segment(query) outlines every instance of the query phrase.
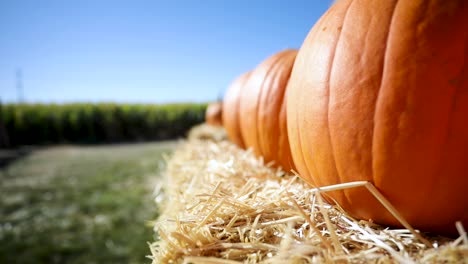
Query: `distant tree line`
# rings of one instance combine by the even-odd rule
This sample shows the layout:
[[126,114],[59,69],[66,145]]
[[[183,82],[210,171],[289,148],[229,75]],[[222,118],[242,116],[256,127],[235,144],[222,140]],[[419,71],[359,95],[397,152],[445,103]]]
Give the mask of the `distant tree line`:
[[145,104],[124,104],[102,103],[94,104],[81,103],[77,104],[0,104],[0,147],[14,147],[22,145],[52,144],[63,143],[93,144],[123,142],[134,142],[156,140],[172,139],[185,136],[186,132],[193,126],[204,121],[204,115],[206,108],[206,104],[165,104],[161,105]]

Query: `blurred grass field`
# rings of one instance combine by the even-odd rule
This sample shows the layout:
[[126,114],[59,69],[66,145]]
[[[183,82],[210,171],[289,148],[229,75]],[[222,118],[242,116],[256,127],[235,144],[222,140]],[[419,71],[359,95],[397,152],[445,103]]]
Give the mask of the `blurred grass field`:
[[0,169],[0,263],[144,263],[150,261],[144,257],[150,254],[146,241],[154,241],[153,232],[146,222],[155,219],[158,214],[152,198],[153,188],[164,165],[163,156],[170,153],[177,143],[173,141],[155,143],[97,146],[65,146],[45,148],[34,151]]

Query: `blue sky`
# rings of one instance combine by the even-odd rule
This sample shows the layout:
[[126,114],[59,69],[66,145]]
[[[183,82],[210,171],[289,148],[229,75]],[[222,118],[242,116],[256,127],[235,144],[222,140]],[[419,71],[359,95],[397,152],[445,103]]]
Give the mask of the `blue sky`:
[[299,48],[310,29],[330,5],[331,0],[189,0],[183,1],[155,0],[0,0],[0,100],[15,103],[17,99],[15,71],[20,68],[23,75],[24,97],[27,102],[123,102],[146,103],[183,102],[203,102],[215,100],[238,75],[253,68],[264,59],[274,53],[286,48]]

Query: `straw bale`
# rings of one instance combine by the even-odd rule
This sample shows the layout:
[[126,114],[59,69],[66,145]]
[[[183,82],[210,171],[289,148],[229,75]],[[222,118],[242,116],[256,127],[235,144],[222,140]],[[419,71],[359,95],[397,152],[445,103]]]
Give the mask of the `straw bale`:
[[[466,233],[457,239],[452,239],[424,234],[425,238],[433,245],[432,249],[419,240],[407,229],[393,229],[380,226],[364,221],[358,221],[349,216],[338,207],[327,204],[322,198],[322,194],[315,192],[297,176],[272,167],[253,155],[252,150],[242,150],[226,140],[218,140],[217,136],[201,137],[192,131],[188,140],[182,143],[169,160],[162,182],[157,188],[157,199],[161,212],[159,219],[153,223],[158,240],[150,244],[152,263],[318,263],[468,263],[468,245]],[[204,132],[211,128],[204,127]]]
[[189,131],[188,136],[187,136],[190,141],[192,139],[209,140],[217,142],[225,140],[227,140],[227,134],[223,127],[216,126],[210,125],[206,123],[202,123],[202,124],[195,126]]

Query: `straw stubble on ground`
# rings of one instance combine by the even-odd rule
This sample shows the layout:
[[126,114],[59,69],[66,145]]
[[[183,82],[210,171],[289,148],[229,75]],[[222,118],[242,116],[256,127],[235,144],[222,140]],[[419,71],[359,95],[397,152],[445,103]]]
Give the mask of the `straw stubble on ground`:
[[[160,239],[150,245],[153,263],[365,263],[468,263],[468,243],[465,235],[455,239],[424,235],[434,248],[429,247],[415,237],[409,230],[384,228],[368,222],[355,220],[338,208],[324,202],[320,193],[312,192],[310,187],[295,175],[286,173],[266,165],[250,151],[241,150],[228,141],[221,140],[222,131],[205,127],[190,135],[189,140],[181,145],[168,162],[164,178],[165,182],[157,187],[157,199],[162,210],[161,217],[153,224]],[[209,133],[216,133],[215,140],[209,140]]]

